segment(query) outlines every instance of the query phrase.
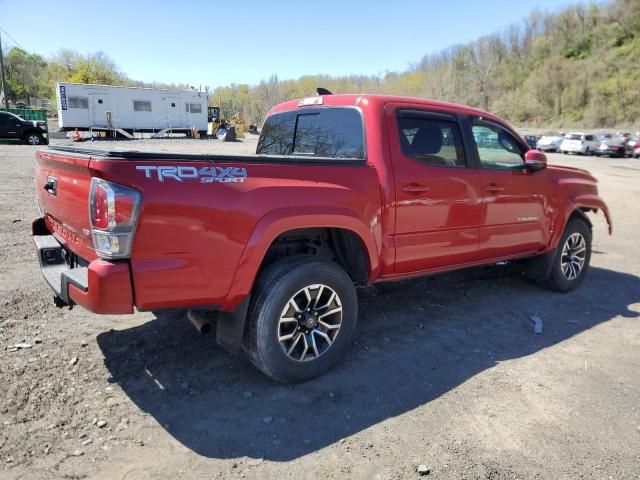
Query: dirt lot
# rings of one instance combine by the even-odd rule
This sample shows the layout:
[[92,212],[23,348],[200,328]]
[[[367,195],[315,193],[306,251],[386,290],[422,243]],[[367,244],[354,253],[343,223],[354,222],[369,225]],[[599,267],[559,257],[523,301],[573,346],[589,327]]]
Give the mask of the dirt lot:
[[[80,309],[57,310],[39,272],[30,237],[30,220],[38,213],[33,193],[34,149],[27,146],[0,146],[0,425],[0,478],[16,478],[360,478],[391,479],[418,478],[417,465],[427,465],[431,478],[465,478],[616,479],[640,477],[640,161],[551,156],[551,162],[586,167],[597,176],[616,223],[613,237],[607,235],[603,217],[594,217],[594,252],[590,274],[579,291],[565,295],[549,293],[518,277],[507,267],[492,267],[381,286],[362,292],[360,321],[353,346],[345,362],[320,379],[292,387],[275,384],[256,371],[242,356],[231,356],[218,347],[213,336],[200,337],[183,315],[143,313],[118,317],[94,315]],[[252,151],[256,138],[236,144],[186,140],[136,141],[134,147],[155,150]],[[529,317],[537,313],[544,322],[543,334],[535,336]],[[29,347],[13,351],[20,342]]]

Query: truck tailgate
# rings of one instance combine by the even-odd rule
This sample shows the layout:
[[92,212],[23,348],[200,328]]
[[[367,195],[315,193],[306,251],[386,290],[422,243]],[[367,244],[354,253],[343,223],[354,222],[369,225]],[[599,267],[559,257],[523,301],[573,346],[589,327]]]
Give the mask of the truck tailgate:
[[37,197],[48,228],[59,242],[81,257],[90,261],[96,258],[92,243],[89,214],[89,201],[91,174],[89,169],[90,157],[86,155],[76,155],[65,153],[52,153],[43,151],[36,154],[37,162],[35,180]]

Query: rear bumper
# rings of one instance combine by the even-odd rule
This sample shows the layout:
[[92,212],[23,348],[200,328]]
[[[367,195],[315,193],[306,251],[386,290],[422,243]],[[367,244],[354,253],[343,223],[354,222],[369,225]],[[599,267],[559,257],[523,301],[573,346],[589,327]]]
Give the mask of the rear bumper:
[[42,217],[33,222],[34,239],[41,270],[45,280],[60,303],[70,305],[77,304],[92,312],[103,314],[122,314],[133,313],[133,296],[129,264],[125,261],[111,262],[98,259],[88,263],[63,247],[57,239],[43,230],[44,224]]
[[583,153],[587,150],[585,146],[567,145],[561,145],[560,150],[572,153]]
[[612,149],[599,149],[594,152],[595,154],[602,156],[624,156],[626,153],[625,149],[620,149],[616,150]]

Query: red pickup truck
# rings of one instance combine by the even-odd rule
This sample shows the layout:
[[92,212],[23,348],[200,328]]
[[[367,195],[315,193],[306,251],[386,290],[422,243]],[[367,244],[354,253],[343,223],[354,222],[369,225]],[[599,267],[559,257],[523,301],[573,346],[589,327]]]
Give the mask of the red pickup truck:
[[608,208],[598,196],[595,179],[585,170],[547,166],[545,155],[533,149],[503,120],[474,108],[423,99],[374,95],[320,95],[277,105],[267,115],[255,155],[240,156],[88,150],[54,146],[37,153],[36,188],[42,215],[33,222],[33,234],[42,271],[60,306],[80,305],[95,313],[124,314],[139,310],[188,308],[188,316],[201,331],[216,325],[217,341],[230,350],[243,348],[257,367],[271,377],[284,382],[303,381],[325,372],[347,350],[358,316],[356,286],[511,260],[522,263],[528,275],[555,291],[568,292],[583,282],[590,260],[592,232],[587,212],[603,211],[610,226]]

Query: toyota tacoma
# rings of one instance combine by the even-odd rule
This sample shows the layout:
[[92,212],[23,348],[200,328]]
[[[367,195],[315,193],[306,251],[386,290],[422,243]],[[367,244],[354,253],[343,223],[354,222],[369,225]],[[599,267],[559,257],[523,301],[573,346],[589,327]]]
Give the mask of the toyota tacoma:
[[597,193],[596,179],[584,170],[547,165],[545,154],[531,148],[506,122],[489,113],[461,105],[423,99],[380,95],[332,95],[322,89],[319,95],[278,104],[268,112],[254,155],[240,156],[49,147],[37,153],[36,187],[41,213],[31,227],[41,268],[59,306],[79,305],[95,313],[114,314],[181,308],[201,331],[216,327],[217,342],[230,350],[243,349],[260,371],[282,382],[300,382],[321,374],[337,362],[349,347],[358,315],[356,287],[505,261],[521,263],[527,275],[553,291],[569,292],[584,280],[591,258],[592,226],[587,213],[603,211],[612,233],[608,209]]

